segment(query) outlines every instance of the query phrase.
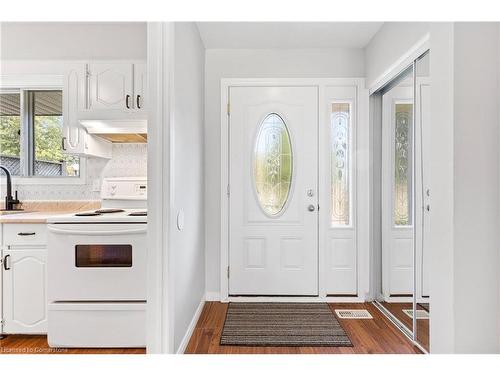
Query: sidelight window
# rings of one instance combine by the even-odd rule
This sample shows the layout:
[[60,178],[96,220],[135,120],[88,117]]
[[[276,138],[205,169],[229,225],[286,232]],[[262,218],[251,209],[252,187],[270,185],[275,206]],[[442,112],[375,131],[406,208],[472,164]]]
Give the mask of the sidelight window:
[[331,226],[349,226],[351,223],[351,203],[350,199],[351,181],[351,103],[333,103],[331,111],[331,183],[330,187],[331,191]]

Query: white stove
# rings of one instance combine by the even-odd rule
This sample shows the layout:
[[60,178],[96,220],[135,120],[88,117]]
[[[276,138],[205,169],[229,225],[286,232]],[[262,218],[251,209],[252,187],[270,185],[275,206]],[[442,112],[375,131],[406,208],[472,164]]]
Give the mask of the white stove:
[[146,338],[147,248],[147,178],[108,178],[103,181],[101,190],[102,208],[94,211],[69,214],[53,217],[48,220],[48,342],[51,347],[144,347]]

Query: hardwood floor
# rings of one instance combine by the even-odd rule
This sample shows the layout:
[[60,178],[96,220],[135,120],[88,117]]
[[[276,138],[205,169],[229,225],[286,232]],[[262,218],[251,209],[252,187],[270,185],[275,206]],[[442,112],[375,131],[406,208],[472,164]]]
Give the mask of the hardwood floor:
[[338,308],[343,309],[357,308],[368,309],[374,318],[369,320],[355,319],[357,320],[338,319],[353,343],[354,347],[258,347],[224,346],[219,345],[220,337],[224,323],[228,304],[217,302],[207,302],[205,306],[185,352],[192,354],[336,354],[344,354],[359,353],[364,354],[375,353],[379,354],[390,353],[403,353],[407,354],[422,353],[419,349],[412,344],[376,307],[369,303],[359,304],[353,304],[339,303],[329,304],[332,309]]
[[[389,303],[384,301],[380,303],[390,312],[402,323],[411,330],[413,322],[409,316],[403,312],[403,309],[412,309],[413,307],[412,303],[395,303],[393,302]],[[428,352],[429,348],[429,319],[417,319],[417,340]],[[422,306],[417,304],[417,309],[424,310]]]
[[[402,333],[387,320],[378,309],[371,304],[351,304],[341,303],[329,304],[332,309],[364,308],[369,311],[375,319],[367,320],[355,319],[357,320],[338,319],[353,343],[354,347],[258,347],[224,346],[219,345],[220,337],[224,323],[228,304],[216,302],[207,302],[204,308],[185,353],[202,354],[351,354],[356,353],[367,354],[403,353],[407,354],[422,353]],[[65,349],[49,348],[46,335],[7,335],[0,343],[0,354],[145,354],[145,349],[141,348],[131,349],[83,349],[71,348]]]
[[48,346],[47,337],[44,335],[9,335],[0,341],[0,354],[145,354],[145,348],[128,349],[130,348],[123,349],[121,348],[111,349],[63,348],[51,348]]

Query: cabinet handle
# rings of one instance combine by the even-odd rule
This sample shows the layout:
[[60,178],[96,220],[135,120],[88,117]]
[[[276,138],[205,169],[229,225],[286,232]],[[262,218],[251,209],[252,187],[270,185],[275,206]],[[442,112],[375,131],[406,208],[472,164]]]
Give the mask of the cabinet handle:
[[9,254],[5,256],[4,259],[4,270],[10,270],[10,267],[7,267],[7,260],[10,256],[10,254]]
[[130,99],[130,95],[126,95],[126,108],[129,109],[130,109],[129,100]]
[[65,151],[66,151],[65,143],[66,137],[62,137],[61,146],[62,144],[62,150]]
[[29,236],[36,235],[36,232],[19,232],[18,235],[21,236]]
[[137,95],[136,102],[137,106],[137,110],[138,109],[142,108],[140,106],[140,95]]

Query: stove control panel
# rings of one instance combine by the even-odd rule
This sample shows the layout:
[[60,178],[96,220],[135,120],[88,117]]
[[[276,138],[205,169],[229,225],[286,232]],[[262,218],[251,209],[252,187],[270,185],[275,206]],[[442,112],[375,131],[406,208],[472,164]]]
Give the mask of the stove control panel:
[[101,198],[110,200],[143,200],[147,199],[147,178],[128,178],[107,178],[103,179],[101,190]]

